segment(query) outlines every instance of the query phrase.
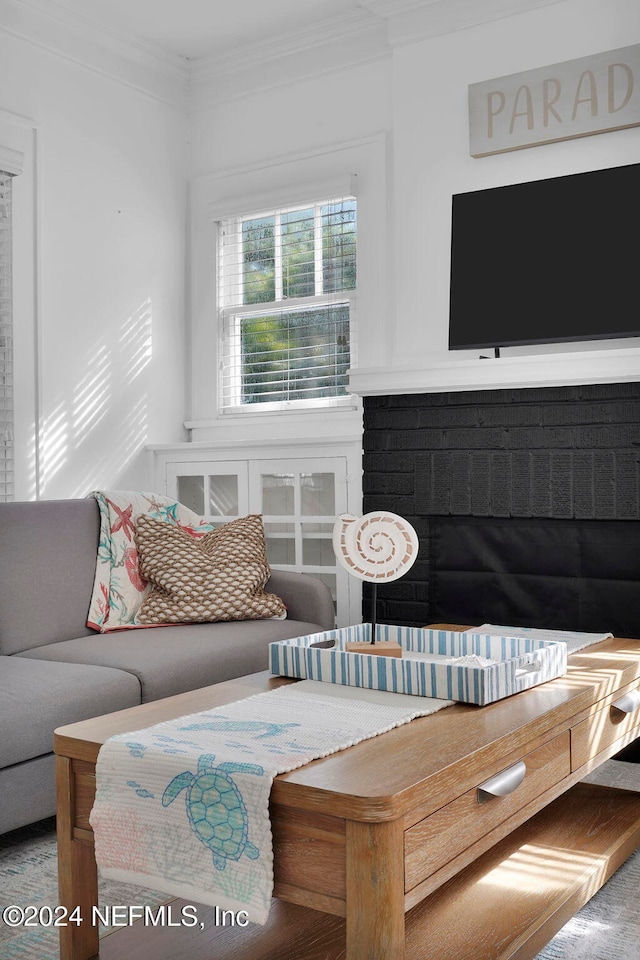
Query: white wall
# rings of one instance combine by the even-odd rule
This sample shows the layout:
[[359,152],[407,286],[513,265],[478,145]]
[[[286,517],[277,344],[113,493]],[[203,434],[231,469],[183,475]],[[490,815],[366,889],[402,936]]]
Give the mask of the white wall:
[[[389,146],[385,176],[375,179],[375,195],[369,193],[358,214],[370,217],[366,232],[361,221],[359,236],[368,240],[370,227],[383,229],[387,212],[391,211],[383,259],[373,272],[383,293],[358,312],[358,355],[351,382],[359,394],[451,389],[521,385],[640,377],[640,340],[632,340],[508,349],[500,360],[478,362],[478,352],[448,352],[450,216],[452,193],[630,163],[640,158],[640,127],[473,160],[469,153],[467,85],[640,42],[640,4],[635,0],[564,0],[511,16],[417,41],[430,9],[417,10],[412,33],[412,9],[389,26],[392,48],[385,59],[300,82],[294,79],[261,93],[197,110],[192,119],[192,165],[196,178],[192,208],[195,223],[214,192],[206,177],[219,183],[223,172],[249,166],[254,171],[263,166],[266,179],[278,158],[384,132]],[[215,384],[197,373],[203,347],[196,332],[192,418],[208,417]],[[210,315],[211,293],[201,289],[202,272],[195,268],[194,330],[203,330],[203,316]]]
[[[426,39],[418,18],[445,5],[405,6],[405,14],[390,22],[391,45],[385,49],[377,32],[329,48],[326,56],[303,52],[279,72],[267,64],[259,93],[194,73],[189,121],[186,107],[169,93],[175,86],[172,69],[156,69],[158,96],[142,93],[138,81],[145,64],[108,59],[97,38],[93,70],[79,63],[73,52],[84,47],[59,26],[42,29],[35,43],[20,38],[18,28],[0,29],[0,118],[25,117],[23,132],[32,131],[36,219],[35,309],[23,289],[18,320],[24,351],[38,350],[32,403],[22,402],[20,497],[79,496],[96,487],[144,487],[150,483],[144,445],[184,440],[183,421],[209,424],[199,438],[240,439],[238,421],[217,421],[211,210],[216,204],[343,168],[360,167],[361,286],[354,388],[362,393],[465,388],[482,372],[485,387],[525,382],[531,356],[484,361],[447,354],[450,197],[456,192],[637,161],[640,151],[639,127],[480,159],[468,156],[467,84],[640,42],[640,6],[636,0],[560,0],[526,12]],[[563,382],[572,363],[585,379],[605,368],[610,379],[640,376],[640,352],[626,341],[567,354],[560,345],[535,365],[535,383]],[[347,435],[358,425],[358,410],[351,416],[279,417],[268,426],[279,436]],[[243,420],[243,437],[264,437],[264,421]],[[56,32],[55,41],[66,55],[51,52],[46,40]],[[191,216],[190,252],[186,252],[186,213]],[[345,50],[354,51],[352,65],[345,68]],[[34,367],[21,356],[26,378]]]
[[[430,368],[436,376],[436,367],[452,359],[447,356],[451,195],[456,193],[636,162],[640,157],[640,127],[475,159],[469,156],[467,90],[469,84],[630,45],[640,42],[640,6],[636,0],[568,0],[536,10],[395,49],[394,56],[394,124],[395,308],[390,366],[396,370]],[[507,350],[511,356],[580,350],[574,345],[552,345]],[[588,353],[640,345],[638,339],[583,345]],[[495,381],[499,386],[504,358],[493,365]],[[477,359],[478,352],[456,352],[457,361],[467,357]],[[634,362],[640,377],[640,353]]]
[[[36,349],[35,408],[30,424],[20,423],[20,458],[31,465],[27,476],[22,470],[16,499],[83,496],[93,488],[146,488],[150,482],[144,448],[148,442],[182,439],[185,401],[185,328],[186,114],[179,108],[0,29],[0,109],[4,118],[16,114],[29,119],[35,129],[37,280],[36,313],[16,309],[16,326],[35,327],[32,339]],[[16,206],[14,219],[26,214]]]
[[[359,253],[359,282],[357,316],[364,318],[363,337],[358,337],[354,351],[367,350],[367,339],[381,346],[387,333],[386,319],[390,292],[386,245],[389,137],[391,130],[391,102],[390,61],[387,57],[365,64],[275,86],[252,95],[217,101],[195,110],[191,119],[192,180],[191,197],[192,303],[192,392],[188,418],[194,440],[260,439],[266,428],[263,416],[218,417],[216,382],[215,264],[215,219],[314,197],[318,183],[340,184],[336,192],[349,191],[351,175],[357,174]],[[352,410],[336,409],[328,411],[289,413],[270,418],[268,429],[272,437],[360,435],[362,413],[357,403]]]

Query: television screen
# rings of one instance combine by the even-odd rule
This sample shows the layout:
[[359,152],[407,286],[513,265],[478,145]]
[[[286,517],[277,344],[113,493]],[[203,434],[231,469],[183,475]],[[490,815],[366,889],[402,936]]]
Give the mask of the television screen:
[[449,349],[483,348],[542,343],[640,336],[640,163],[619,167],[453,195],[452,224]]

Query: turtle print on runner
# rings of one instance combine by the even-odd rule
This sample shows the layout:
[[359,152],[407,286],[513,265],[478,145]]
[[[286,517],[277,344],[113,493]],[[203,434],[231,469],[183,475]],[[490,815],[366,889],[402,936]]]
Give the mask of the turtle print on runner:
[[204,754],[199,757],[196,774],[186,771],[174,777],[165,789],[162,799],[163,807],[170,805],[182,790],[186,789],[186,808],[191,827],[201,842],[211,850],[214,866],[222,872],[228,860],[238,861],[243,854],[253,861],[259,857],[260,850],[248,840],[248,819],[246,807],[241,794],[230,775],[234,773],[247,773],[260,776],[265,772],[260,765],[237,762],[223,762],[216,766],[214,754]]

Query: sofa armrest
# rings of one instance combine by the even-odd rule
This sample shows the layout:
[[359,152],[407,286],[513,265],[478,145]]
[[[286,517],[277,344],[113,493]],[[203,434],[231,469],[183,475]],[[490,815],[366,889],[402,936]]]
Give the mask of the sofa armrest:
[[274,593],[283,600],[287,608],[287,619],[319,624],[323,630],[333,629],[335,625],[335,612],[333,600],[328,586],[321,580],[311,575],[273,569],[265,587],[266,592]]

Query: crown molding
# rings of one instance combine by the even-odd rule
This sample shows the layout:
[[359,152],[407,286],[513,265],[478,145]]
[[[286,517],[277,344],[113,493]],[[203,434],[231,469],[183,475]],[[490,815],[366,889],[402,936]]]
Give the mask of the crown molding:
[[[378,16],[389,18],[393,16],[403,14],[418,8],[424,8],[441,2],[441,0],[361,0],[360,5],[363,8]],[[475,5],[477,6],[477,0],[475,0]]]
[[566,2],[566,0],[364,0],[366,6],[379,15],[386,17],[388,24],[389,44],[395,47],[470,28],[496,20],[536,10],[543,7]]
[[327,20],[311,28],[285,34],[277,41],[271,39],[244,46],[222,57],[203,57],[190,62],[191,109],[195,111],[287,84],[391,57],[393,48],[479,25],[499,19],[528,12],[567,0],[361,0],[357,11]]
[[311,27],[303,28],[283,34],[279,41],[269,38],[235,48],[225,55],[221,56],[202,57],[192,61],[194,69],[194,76],[201,77],[227,72],[231,67],[237,65],[241,68],[256,62],[307,51],[316,46],[331,43],[346,35],[351,36],[371,27],[373,23],[379,22],[378,18],[372,18],[367,12],[355,11],[354,12],[326,19]]
[[352,13],[328,19],[313,27],[284,34],[278,41],[271,39],[246,45],[223,56],[199,58],[191,62],[190,85],[192,110],[203,109],[221,101],[228,102],[256,92],[327,74],[389,57],[390,53],[385,20],[359,9]]
[[158,45],[105,26],[68,8],[63,0],[0,0],[0,30],[169,104],[187,113],[295,82],[390,58],[393,48],[558,3],[567,0],[361,0],[356,11],[324,20],[312,27],[286,33],[276,40],[272,38],[239,47],[224,55],[197,58],[191,61],[173,54]]
[[187,60],[173,55],[159,47],[110,28],[101,26],[69,9],[55,0],[0,0],[0,31],[31,43],[52,53],[186,112],[188,108],[188,87],[189,65]]

